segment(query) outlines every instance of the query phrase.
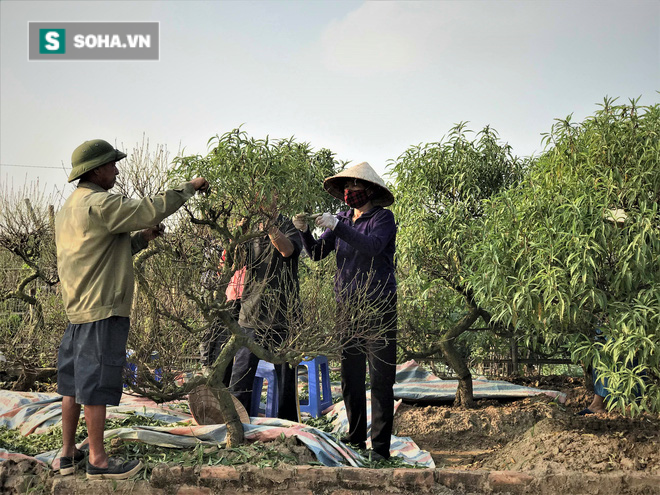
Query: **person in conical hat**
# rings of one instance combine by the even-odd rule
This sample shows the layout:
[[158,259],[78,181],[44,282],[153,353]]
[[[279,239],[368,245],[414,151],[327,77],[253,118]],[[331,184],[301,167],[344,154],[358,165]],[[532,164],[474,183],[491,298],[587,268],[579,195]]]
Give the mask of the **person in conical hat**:
[[382,179],[367,162],[362,162],[335,175],[324,180],[324,189],[333,196],[345,202],[345,186],[351,178],[354,183],[361,182],[367,192],[372,206],[390,206],[394,201],[393,195],[387,187]]
[[368,361],[371,381],[371,404],[372,416],[371,433],[372,459],[390,458],[390,442],[393,422],[394,406],[393,388],[396,368],[397,298],[394,259],[397,227],[392,212],[385,208],[393,203],[394,196],[385,183],[367,162],[363,162],[325,179],[323,186],[328,193],[346,203],[348,209],[337,214],[325,213],[315,219],[316,225],[326,230],[317,240],[309,230],[307,214],[297,214],[292,221],[299,230],[306,251],[312,261],[319,261],[335,250],[337,265],[334,290],[340,313],[359,300],[368,300],[379,315],[353,318],[346,328],[340,329],[342,335],[359,334],[366,325],[370,334],[342,341],[341,370],[342,394],[344,399],[349,423],[349,433],[341,440],[366,450],[367,434],[367,414],[365,380]]

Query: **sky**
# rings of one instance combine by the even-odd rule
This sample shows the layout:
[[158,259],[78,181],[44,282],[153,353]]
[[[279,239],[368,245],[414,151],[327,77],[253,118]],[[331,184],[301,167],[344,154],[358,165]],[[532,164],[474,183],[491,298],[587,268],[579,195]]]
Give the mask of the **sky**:
[[[456,123],[467,121],[474,132],[491,125],[519,157],[542,152],[541,134],[549,131],[555,119],[572,114],[575,122],[593,114],[606,96],[618,97],[621,103],[641,96],[640,105],[657,104],[660,97],[660,1],[592,1],[452,1],[401,2],[323,1],[0,1],[0,191],[15,190],[29,184],[47,191],[66,189],[72,151],[85,140],[102,138],[129,152],[146,137],[152,146],[165,145],[173,157],[181,147],[186,154],[206,154],[208,139],[241,126],[251,137],[294,138],[311,144],[314,149],[329,148],[341,161],[369,162],[380,174],[410,146],[441,140]],[[160,25],[160,59],[156,61],[28,61],[27,37],[28,21],[158,21]]]

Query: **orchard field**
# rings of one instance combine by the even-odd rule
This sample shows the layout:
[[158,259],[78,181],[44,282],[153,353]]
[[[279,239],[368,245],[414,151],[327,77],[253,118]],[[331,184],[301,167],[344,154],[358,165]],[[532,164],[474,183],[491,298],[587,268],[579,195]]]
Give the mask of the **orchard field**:
[[[388,180],[396,199],[392,208],[398,224],[397,261],[399,292],[399,363],[410,359],[442,369],[460,381],[453,404],[402,404],[394,422],[398,436],[410,436],[421,448],[430,452],[438,468],[527,472],[543,477],[569,472],[660,475],[660,335],[660,106],[605,99],[592,116],[579,123],[568,117],[549,124],[542,155],[519,158],[492,127],[473,133],[465,122],[457,125],[437,142],[412,146],[387,165]],[[289,217],[300,212],[340,211],[341,205],[321,188],[323,179],[346,167],[330,151],[291,139],[252,138],[241,128],[210,138],[208,155],[169,157],[165,150],[144,140],[121,163],[116,191],[132,197],[149,196],[197,175],[209,179],[211,193],[197,197],[167,222],[167,234],[134,258],[137,285],[129,344],[138,374],[130,390],[159,402],[181,399],[201,383],[212,388],[227,421],[228,448],[243,448],[245,441],[240,420],[221,378],[239,346],[248,345],[262,360],[298,362],[302,356],[326,355],[336,361],[339,349],[335,330],[356,311],[379,311],[367,304],[338,315],[332,293],[333,259],[314,264],[301,258],[300,295],[304,318],[291,318],[289,339],[277,348],[245,340],[223,296],[233,273],[246,264],[242,246],[269,229],[277,211]],[[61,200],[30,185],[22,190],[4,190],[0,202],[0,382],[15,390],[52,390],[57,347],[67,321],[59,297],[52,220]],[[567,392],[568,402],[561,404],[539,397],[507,402],[475,400],[471,381],[494,363],[504,363],[507,380]],[[196,374],[200,342],[213,321],[224,323],[231,335],[207,376]],[[578,417],[574,414],[591,403],[591,371],[608,381],[608,413]],[[190,372],[190,380],[177,379],[182,372]],[[161,369],[162,379],[154,380],[154,369]]]

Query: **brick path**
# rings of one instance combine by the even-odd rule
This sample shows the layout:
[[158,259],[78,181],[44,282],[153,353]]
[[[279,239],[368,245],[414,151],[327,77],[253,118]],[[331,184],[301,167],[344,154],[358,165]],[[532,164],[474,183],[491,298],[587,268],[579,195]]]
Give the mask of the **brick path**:
[[150,481],[87,481],[83,472],[75,476],[62,477],[43,471],[40,476],[32,474],[0,476],[0,493],[25,493],[30,486],[34,493],[50,493],[54,495],[207,495],[219,493],[230,495],[234,494],[331,495],[375,495],[396,493],[404,495],[508,494],[515,495],[660,495],[660,477],[641,473],[618,473],[602,474],[570,472],[561,474],[534,474],[512,471],[433,469],[401,469],[335,468],[308,466],[262,469],[248,464],[236,467],[216,466],[186,467],[161,465],[154,468]]

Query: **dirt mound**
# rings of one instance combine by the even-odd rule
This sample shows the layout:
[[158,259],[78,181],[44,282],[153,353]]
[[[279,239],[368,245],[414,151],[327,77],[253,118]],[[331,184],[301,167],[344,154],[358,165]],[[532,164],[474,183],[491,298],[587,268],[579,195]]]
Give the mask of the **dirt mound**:
[[505,470],[539,471],[548,474],[566,471],[576,471],[602,473],[614,471],[643,471],[649,474],[660,474],[660,437],[658,425],[644,419],[632,420],[624,418],[599,415],[600,417],[545,419],[533,426],[520,438],[513,440],[493,456],[480,463],[483,468]]
[[410,436],[423,448],[448,450],[453,449],[460,449],[468,445],[486,449],[501,447],[507,443],[514,437],[526,431],[542,419],[552,415],[551,407],[542,403],[533,408],[522,404],[518,407],[505,407],[501,405],[480,405],[479,409],[457,409],[447,406],[431,406],[419,407],[404,405],[400,407],[395,420],[395,426],[398,435]]
[[[457,467],[464,469],[514,470],[548,474],[569,471],[600,473],[613,472],[640,472],[656,475],[660,474],[660,417],[647,415],[632,419],[616,413],[582,416],[574,415],[590,401],[590,394],[576,381],[567,380],[561,381],[555,378],[554,389],[559,389],[568,394],[568,401],[562,406],[545,395],[508,402],[499,402],[494,400],[478,401],[475,409],[452,408],[448,405],[429,406],[401,405],[395,419],[395,435],[410,436],[422,449],[430,451],[438,467]],[[537,383],[524,383],[533,386]]]
[[40,490],[44,490],[49,481],[51,470],[38,461],[31,459],[24,459],[19,461],[11,460],[6,460],[0,463],[0,493],[8,495],[36,492]]

